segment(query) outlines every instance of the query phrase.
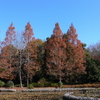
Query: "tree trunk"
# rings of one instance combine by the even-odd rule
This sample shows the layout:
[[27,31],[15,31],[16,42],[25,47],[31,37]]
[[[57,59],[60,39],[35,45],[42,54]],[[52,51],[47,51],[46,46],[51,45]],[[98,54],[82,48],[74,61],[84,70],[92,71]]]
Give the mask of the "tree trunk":
[[29,50],[28,52],[28,56],[27,59],[28,57],[27,68],[27,88],[29,84],[29,78],[28,80],[29,76],[29,70],[28,69],[29,65],[28,67],[29,59]]
[[28,74],[27,72],[27,88],[29,85]]
[[21,89],[23,86],[22,87],[22,83],[21,70],[21,63],[22,65],[21,60],[21,50],[19,51],[20,55],[20,60],[19,58],[20,62],[19,60],[20,63],[19,68],[19,73],[20,85]]

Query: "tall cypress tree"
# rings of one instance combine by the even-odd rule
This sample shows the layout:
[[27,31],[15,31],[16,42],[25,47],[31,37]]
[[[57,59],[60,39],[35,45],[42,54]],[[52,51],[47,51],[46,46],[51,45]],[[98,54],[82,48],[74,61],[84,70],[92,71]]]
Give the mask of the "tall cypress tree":
[[6,36],[5,41],[1,44],[3,44],[3,47],[1,51],[1,58],[3,59],[1,59],[3,63],[1,63],[1,67],[2,65],[5,69],[5,70],[2,74],[1,76],[3,76],[1,77],[9,80],[10,80],[14,78],[13,72],[14,68],[13,66],[12,68],[13,63],[12,63],[14,59],[14,55],[16,51],[14,45],[15,35],[16,31],[15,33],[15,26],[14,28],[13,23],[11,23],[11,24],[8,28],[7,33],[6,31]]
[[66,46],[62,38],[63,36],[63,34],[58,23],[57,24],[56,22],[55,27],[53,31],[53,34],[51,36],[47,41],[46,48],[46,64],[48,68],[49,74],[52,75],[56,76],[59,80],[60,83],[62,81],[63,73],[64,66],[66,54],[65,53],[65,46]]
[[73,24],[71,24],[70,28],[68,30],[65,39],[66,37],[66,42],[65,40],[66,46],[66,50],[67,58],[68,58],[66,62],[67,62],[66,65],[66,71],[67,75],[74,75],[75,76],[76,74],[76,77],[78,73],[79,74],[85,73],[85,66],[84,65],[85,61],[84,56],[85,58],[85,53],[83,49],[81,41],[78,39],[78,36],[76,32],[76,29],[75,29]]
[[37,48],[35,42],[35,38],[32,36],[34,35],[33,30],[31,27],[31,25],[32,24],[28,23],[27,24],[25,27],[25,32],[23,33],[24,41],[26,45],[26,47],[24,51],[25,51],[26,60],[25,58],[26,62],[27,61],[24,68],[25,72],[26,72],[27,86],[28,88],[29,80],[29,79],[33,78],[32,77],[35,73],[35,72],[38,68],[37,69],[38,65],[36,61],[37,57]]

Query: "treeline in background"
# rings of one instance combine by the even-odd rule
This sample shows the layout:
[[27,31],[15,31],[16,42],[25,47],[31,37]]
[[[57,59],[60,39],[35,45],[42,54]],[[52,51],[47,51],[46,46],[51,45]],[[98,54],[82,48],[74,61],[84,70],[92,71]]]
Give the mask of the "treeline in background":
[[16,32],[12,22],[8,29],[4,41],[1,41],[0,46],[0,80],[5,81],[3,82],[12,81],[15,83],[13,84],[19,84],[22,88],[22,84],[26,84],[27,87],[30,83],[43,83],[41,82],[48,83],[54,83],[63,82],[63,84],[74,84],[93,83],[99,83],[100,81],[100,43],[97,43],[86,48],[86,44],[82,43],[78,38],[78,34],[77,34],[73,24],[71,24],[71,25],[66,33],[63,33],[61,29],[60,28],[59,23],[56,23],[54,28],[53,30],[53,34],[51,34],[51,37],[47,37],[45,41],[41,40],[42,39],[37,39],[34,37],[34,33],[30,23],[28,22],[26,26],[25,25],[25,30],[21,32]]

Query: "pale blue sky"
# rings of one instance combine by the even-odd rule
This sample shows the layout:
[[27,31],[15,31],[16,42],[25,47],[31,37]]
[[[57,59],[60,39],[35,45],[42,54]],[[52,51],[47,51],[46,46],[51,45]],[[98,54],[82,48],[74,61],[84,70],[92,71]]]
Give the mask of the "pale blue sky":
[[82,42],[87,44],[88,47],[90,44],[94,44],[100,40],[100,0],[0,0],[0,39],[3,40],[5,36],[6,32],[6,31],[11,23],[12,22],[13,22],[15,27],[16,27],[16,31],[23,31],[27,22],[30,22],[31,24],[35,35],[33,35],[37,38],[44,40],[48,37],[50,37],[53,32],[53,28],[54,28],[56,22],[58,22],[60,25],[61,29],[63,33],[66,33],[71,23],[73,23],[77,31],[78,37],[78,39]]

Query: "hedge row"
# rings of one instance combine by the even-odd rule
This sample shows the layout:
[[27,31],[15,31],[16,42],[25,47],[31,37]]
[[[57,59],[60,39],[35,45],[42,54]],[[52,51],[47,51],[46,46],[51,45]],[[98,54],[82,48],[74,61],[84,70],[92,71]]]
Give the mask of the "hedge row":
[[[87,87],[99,88],[100,86],[99,82],[98,84],[85,84],[71,85],[62,85],[62,88],[89,88]],[[53,87],[58,88],[59,86],[59,84],[57,83],[31,83],[29,88],[33,86],[34,87]],[[18,84],[16,85],[14,85],[20,87],[20,85]],[[23,83],[23,87],[26,87],[25,83],[24,85]]]
[[[62,88],[86,88],[84,87],[88,88],[87,87],[99,88],[100,86],[99,82],[98,84],[85,84],[71,85],[63,85]],[[59,84],[58,83],[30,83],[35,87],[57,87],[55,88],[59,87]]]
[[[34,83],[29,84],[29,88],[33,87],[31,88],[36,87],[57,87],[55,88],[59,87],[59,84],[57,83],[36,83],[32,82]],[[20,84],[18,84],[14,86],[19,87],[20,87]],[[23,84],[23,87],[26,87],[26,84]]]
[[35,87],[56,87],[57,88],[58,87],[58,83],[30,83]]

